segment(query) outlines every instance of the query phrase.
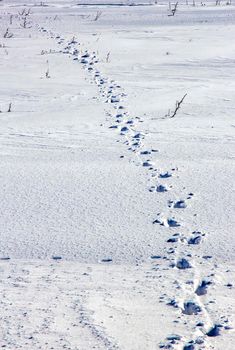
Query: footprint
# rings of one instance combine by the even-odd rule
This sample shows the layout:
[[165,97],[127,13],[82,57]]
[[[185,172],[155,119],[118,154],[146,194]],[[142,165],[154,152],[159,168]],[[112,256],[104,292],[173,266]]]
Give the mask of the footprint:
[[194,314],[196,315],[202,311],[200,306],[198,305],[193,301],[186,301],[188,302],[184,302],[184,307],[183,305],[182,313],[188,315],[194,315]]
[[149,160],[145,161],[142,163],[143,167],[150,167],[154,166],[154,163]]
[[207,294],[207,287],[213,283],[210,281],[202,280],[201,282],[196,289],[195,292],[198,296],[201,296]]
[[168,336],[167,335],[166,339],[171,341],[174,340],[174,341],[181,340],[182,337],[180,335],[174,334],[172,334]]
[[157,223],[161,225],[161,226],[170,227],[178,227],[181,225],[173,218],[169,218],[167,219],[162,219],[164,220],[157,219],[153,221],[153,224]]
[[168,178],[172,176],[173,175],[168,172],[165,173],[163,173],[159,174],[159,178]]
[[183,350],[195,350],[195,347],[193,343],[189,343],[185,345],[184,344]]
[[84,58],[81,58],[80,62],[83,64],[88,64],[88,60]]
[[121,130],[121,134],[123,135],[131,130],[129,128],[125,126],[126,127],[122,127]]
[[158,185],[156,189],[157,192],[167,192],[168,191],[168,187],[164,185]]
[[91,55],[87,52],[80,57],[85,58],[89,58],[90,56]]
[[156,186],[151,186],[149,189],[150,192],[158,192],[163,193],[161,192],[166,192],[168,191],[168,187],[163,185],[158,185]]
[[202,239],[203,236],[204,238],[205,234],[203,234],[199,231],[195,231],[193,232],[192,233],[192,238],[191,236],[188,240],[188,244],[191,245],[197,245],[201,243]]
[[105,258],[101,259],[101,262],[106,263],[112,262],[112,258]]
[[133,125],[134,123],[134,121],[132,120],[128,120],[126,123],[126,124]]
[[112,103],[119,103],[120,101],[119,97],[117,96],[111,96],[110,101]]
[[188,239],[188,244],[191,245],[199,245],[201,243],[202,239],[202,237],[198,235],[199,236],[195,236]]
[[62,257],[60,256],[52,256],[52,259],[58,261],[58,260],[62,260]]
[[176,202],[175,202],[173,206],[175,208],[186,208],[187,206],[184,200],[180,200]]
[[119,127],[117,125],[113,125],[108,128],[110,129],[117,129]]
[[135,139],[144,139],[145,135],[146,134],[140,132],[136,134],[132,137]]
[[179,227],[180,225],[175,219],[171,218],[167,219],[163,221],[164,226],[169,227]]
[[167,240],[167,243],[177,243],[179,240],[179,235],[181,234],[177,233],[176,234],[172,236],[172,237]]
[[176,334],[171,334],[166,337],[167,342],[162,342],[159,344],[159,348],[162,349],[172,349],[172,350],[176,347],[174,345],[179,343],[182,337],[180,335]]
[[190,263],[189,263],[187,259],[183,258],[182,258],[178,260],[176,264],[176,267],[179,269],[183,269],[181,270],[186,269],[187,269],[192,267]]
[[221,327],[220,325],[214,325],[206,334],[207,336],[212,337],[218,336],[220,335],[220,331]]
[[145,150],[146,151],[142,151],[141,150],[140,155],[147,155],[151,154],[151,151]]
[[116,114],[116,118],[119,119],[124,117],[125,116],[121,113],[117,113],[119,114]]

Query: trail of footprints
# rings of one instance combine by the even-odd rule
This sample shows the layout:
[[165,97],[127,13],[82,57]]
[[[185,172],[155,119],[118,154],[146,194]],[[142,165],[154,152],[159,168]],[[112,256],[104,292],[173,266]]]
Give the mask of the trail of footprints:
[[[109,128],[115,131],[124,138],[124,143],[130,152],[132,152],[140,164],[148,170],[149,179],[153,184],[147,189],[152,193],[163,194],[174,189],[169,180],[176,174],[177,169],[175,168],[162,172],[157,169],[151,156],[159,151],[155,149],[144,149],[144,142],[146,134],[140,130],[140,126],[143,121],[140,117],[130,117],[125,104],[126,95],[120,85],[114,81],[104,77],[95,65],[100,61],[96,53],[82,50],[81,45],[75,38],[67,42],[65,39],[42,27],[38,26],[38,30],[57,40],[57,43],[63,47],[60,52],[64,54],[68,54],[75,62],[79,62],[88,73],[91,81],[96,84],[105,103],[112,105],[111,113],[106,113],[111,116],[112,123]],[[159,344],[159,348],[166,349],[181,349],[185,350],[204,349],[210,348],[207,338],[218,336],[223,328],[227,328],[222,324],[214,324],[210,319],[210,317],[201,299],[206,294],[208,289],[213,282],[212,277],[201,278],[197,276],[196,257],[193,259],[192,247],[201,244],[205,237],[205,233],[195,231],[187,236],[175,231],[165,242],[170,246],[167,252],[172,257],[170,267],[177,270],[182,274],[186,270],[194,270],[194,280],[186,280],[183,286],[176,286],[184,296],[183,300],[170,299],[166,304],[180,310],[181,314],[186,316],[195,317],[195,324],[192,338],[187,341],[177,334],[173,334],[168,336],[165,341]],[[173,216],[168,216],[158,213],[153,221],[153,225],[159,225],[167,228],[180,229],[181,223]],[[166,203],[166,208],[172,212],[175,211],[184,210],[195,194],[189,192],[185,199],[171,200]],[[190,253],[186,253],[186,247],[191,248]],[[152,259],[162,258],[160,256],[151,256]],[[198,321],[198,317],[203,319]]]

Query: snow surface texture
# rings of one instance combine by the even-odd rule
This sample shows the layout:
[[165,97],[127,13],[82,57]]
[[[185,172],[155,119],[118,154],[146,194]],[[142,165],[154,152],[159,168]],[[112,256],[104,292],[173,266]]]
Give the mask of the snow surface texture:
[[[234,147],[235,53],[233,43],[235,32],[235,7],[225,2],[207,2],[193,5],[179,2],[175,16],[171,16],[174,4],[141,2],[50,1],[38,2],[0,1],[0,75],[1,213],[0,217],[1,233],[0,257],[1,285],[0,346],[7,349],[167,349],[234,349],[234,261],[234,218],[233,185],[235,176]],[[176,102],[184,99],[175,116]]]

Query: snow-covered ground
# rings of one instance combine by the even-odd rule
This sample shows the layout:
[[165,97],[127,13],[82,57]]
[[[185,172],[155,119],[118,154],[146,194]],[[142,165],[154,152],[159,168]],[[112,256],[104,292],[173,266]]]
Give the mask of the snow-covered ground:
[[[160,349],[234,349],[235,338],[234,329],[234,233],[235,216],[234,191],[235,165],[234,161],[235,59],[235,7],[224,1],[215,6],[215,2],[179,2],[175,15],[170,17],[169,1],[152,2],[144,1],[54,1],[32,2],[3,0],[0,4],[0,188],[1,204],[0,268],[1,284],[0,347],[8,349],[68,349],[73,350],[102,349],[147,350]],[[175,112],[177,101],[182,101]]]

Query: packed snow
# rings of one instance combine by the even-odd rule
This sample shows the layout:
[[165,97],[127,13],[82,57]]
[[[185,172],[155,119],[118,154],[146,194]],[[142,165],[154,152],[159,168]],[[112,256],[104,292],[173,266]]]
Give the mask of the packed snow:
[[141,1],[53,0],[45,1],[1,0],[0,5],[0,158],[1,231],[0,242],[0,347],[10,350],[63,350],[113,349],[128,350],[180,349],[185,350],[233,350],[235,342],[234,300],[235,256],[234,224],[235,130],[234,114],[235,110],[235,5],[230,1]]

